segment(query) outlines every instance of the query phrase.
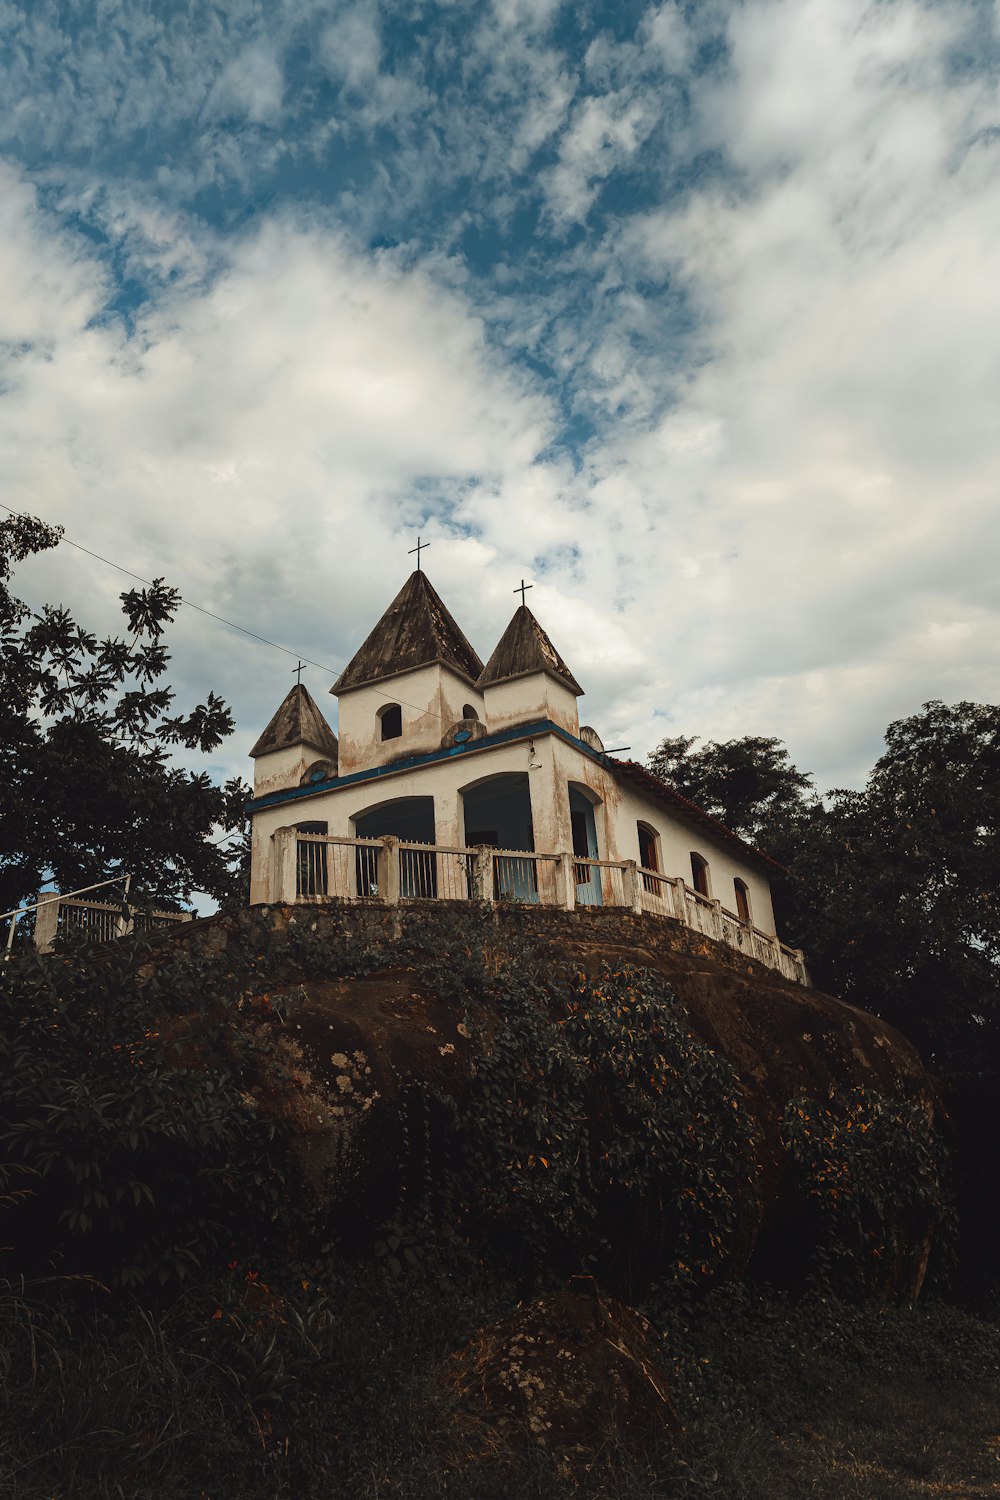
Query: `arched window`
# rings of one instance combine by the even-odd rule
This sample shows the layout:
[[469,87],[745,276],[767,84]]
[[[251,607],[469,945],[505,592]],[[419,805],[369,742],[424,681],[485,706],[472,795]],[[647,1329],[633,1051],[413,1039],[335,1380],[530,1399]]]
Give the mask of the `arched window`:
[[479,721],[479,714],[475,707],[469,704],[463,705],[462,716],[464,720]]
[[737,914],[740,920],[748,925],[752,924],[752,919],[748,886],[745,882],[738,878],[734,880],[734,885]]
[[401,737],[402,733],[402,718],[400,704],[390,704],[380,709],[378,715],[380,726],[380,735],[382,742]]
[[701,895],[707,898],[711,898],[708,861],[699,853],[692,851],[690,856],[691,862],[693,888]]
[[657,843],[657,836],[654,829],[649,825],[640,821],[637,826],[640,866],[648,870],[655,871],[659,870]]
[[[643,871],[659,871],[658,837],[654,829],[649,824],[639,821],[637,827],[639,854],[639,864]],[[648,873],[642,873],[643,888],[655,895],[662,895],[664,887],[661,882]]]

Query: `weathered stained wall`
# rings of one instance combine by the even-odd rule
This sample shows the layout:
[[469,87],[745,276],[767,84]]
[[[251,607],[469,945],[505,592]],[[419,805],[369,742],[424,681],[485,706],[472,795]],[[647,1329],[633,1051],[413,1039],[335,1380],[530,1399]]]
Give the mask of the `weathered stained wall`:
[[579,717],[576,697],[571,690],[548,673],[537,672],[486,686],[483,695],[487,727],[490,733],[512,725],[548,719],[575,735],[579,735]]
[[749,888],[754,924],[767,934],[776,931],[766,875],[734,848],[672,815],[663,805],[620,783],[605,766],[552,733],[479,751],[473,747],[448,759],[264,809],[254,815],[252,903],[274,900],[278,889],[271,884],[271,838],[276,829],[313,821],[327,822],[329,834],[345,837],[354,836],[356,818],[395,800],[414,797],[433,797],[436,844],[454,847],[465,845],[463,792],[496,776],[527,772],[535,851],[556,853],[573,851],[568,786],[582,788],[594,804],[599,858],[613,860],[639,859],[637,822],[641,819],[653,828],[660,839],[661,873],[691,881],[691,850],[699,851],[709,862],[714,894],[728,910],[736,912],[733,880],[740,877]]
[[[425,753],[439,748],[445,731],[463,716],[463,708],[467,703],[483,714],[483,695],[469,682],[441,664],[432,664],[343,693],[339,699],[338,733],[340,750],[339,771],[344,775],[386,764],[398,757]],[[382,741],[379,713],[391,703],[399,703],[402,715],[402,737]]]
[[254,797],[261,797],[278,790],[299,786],[307,769],[318,761],[324,759],[319,751],[302,743],[259,756],[254,763]]

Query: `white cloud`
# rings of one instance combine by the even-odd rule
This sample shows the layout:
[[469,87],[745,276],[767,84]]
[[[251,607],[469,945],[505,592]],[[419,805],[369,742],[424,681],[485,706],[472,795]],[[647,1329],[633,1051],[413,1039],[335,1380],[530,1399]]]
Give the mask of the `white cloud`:
[[666,0],[662,5],[652,7],[646,12],[641,27],[643,38],[658,54],[666,70],[670,72],[683,73],[690,62],[692,52],[693,38],[681,8],[674,0]]
[[[605,452],[593,503],[621,488],[645,506],[662,536],[653,546],[675,609],[670,683],[656,692],[680,728],[721,734],[780,729],[829,780],[854,757],[857,738],[873,753],[876,730],[929,697],[995,694],[986,617],[998,624],[1000,586],[993,561],[1000,538],[1000,282],[993,272],[1000,225],[1000,146],[985,130],[995,117],[995,94],[973,74],[950,76],[943,58],[969,21],[970,12],[858,3],[801,3],[741,7],[732,17],[730,73],[703,102],[703,138],[744,171],[738,186],[695,189],[682,207],[649,214],[626,229],[615,253],[638,257],[646,276],[682,278],[711,338],[711,358],[677,385],[678,400],[665,419],[643,436],[627,429]],[[928,631],[944,618],[945,635]]]
[[[498,509],[547,500],[554,489],[534,460],[549,438],[550,413],[532,383],[503,368],[487,350],[482,325],[462,298],[388,256],[363,257],[323,226],[275,219],[226,248],[224,268],[205,282],[183,285],[140,316],[132,339],[116,321],[93,323],[106,287],[78,240],[58,230],[22,182],[7,173],[2,196],[10,303],[0,304],[4,333],[20,347],[1,364],[0,437],[8,503],[65,524],[72,537],[146,575],[165,574],[195,601],[338,666],[406,575],[410,529],[435,536],[441,587],[457,581],[467,603],[482,593],[469,561],[479,555],[457,520],[470,482],[481,486]],[[180,621],[176,636],[187,652],[180,666],[181,687],[199,680],[237,698],[243,735],[231,752],[240,768],[246,736],[285,689],[281,659],[193,616]],[[111,626],[120,577],[62,548],[25,568],[34,599],[62,597],[101,629]]]
[[323,31],[320,50],[322,59],[333,77],[355,87],[361,87],[371,82],[378,73],[381,50],[376,4],[370,3],[343,9]]
[[621,90],[609,94],[587,97],[575,106],[569,123],[560,140],[557,164],[542,175],[542,181],[550,213],[557,224],[584,220],[603,183],[613,172],[633,158],[655,121],[655,114],[648,100]]
[[[38,206],[24,178],[0,180],[0,312],[9,346],[0,366],[0,456],[10,501],[67,521],[79,539],[146,572],[164,572],[198,600],[337,668],[400,584],[416,530],[434,539],[427,567],[478,649],[488,653],[510,615],[516,581],[533,570],[537,611],[589,693],[582,712],[608,740],[644,752],[662,733],[780,734],[824,786],[864,774],[885,723],[928,698],[995,695],[1000,539],[1000,281],[1000,155],[996,80],[949,57],[975,57],[976,9],[899,0],[755,0],[742,6],[650,7],[632,40],[593,39],[575,53],[554,42],[554,5],[481,7],[450,87],[434,96],[417,56],[385,66],[375,7],[330,8],[326,59],[362,96],[344,131],[396,120],[400,141],[347,206],[377,241],[389,197],[405,225],[438,179],[463,183],[462,201],[393,255],[362,252],[323,215],[264,210],[255,229],[217,236],[130,186],[63,197],[109,234],[115,255],[152,293],[130,338],[105,305],[114,289],[106,255]],[[285,662],[192,615],[175,633],[182,689],[219,688],[235,701],[240,728],[231,769],[287,686]],[[578,226],[571,251],[525,235],[488,280],[455,247],[485,220],[464,185],[490,183],[496,222],[543,201],[558,230]],[[111,611],[121,580],[62,551],[27,568],[35,598],[66,597],[86,620]],[[180,160],[192,183],[245,170],[241,129]],[[141,99],[125,89],[116,107],[92,67],[86,133],[140,117]],[[294,106],[292,81],[264,68],[259,96],[245,74],[244,118]],[[573,459],[551,456],[559,400],[594,426]],[[238,47],[212,54],[211,78],[253,45],[279,69],[284,54],[275,34],[260,40],[243,11]],[[606,182],[627,170],[642,189],[601,228],[595,204]],[[175,107],[197,113],[210,85],[192,54]],[[695,77],[697,49],[721,23],[729,51],[724,65]],[[695,115],[666,132],[665,109],[690,91]],[[548,147],[556,160],[536,179],[514,180]],[[46,128],[22,90],[23,121]],[[552,376],[524,374],[523,351]],[[664,156],[677,174],[661,201]]]
[[284,90],[283,72],[278,59],[267,49],[258,44],[245,49],[224,68],[213,91],[209,106],[211,114],[222,115],[232,112],[244,115],[254,124],[273,124],[280,116]]
[[[34,190],[0,158],[0,338],[7,346],[30,346],[57,341],[67,328],[83,328],[99,309],[106,293],[106,278],[71,236],[53,232],[55,254],[41,253],[51,226],[43,225],[37,210]],[[7,379],[17,378],[18,364],[8,365]]]
[[499,24],[506,29],[532,33],[543,30],[551,25],[562,6],[564,0],[492,0],[492,12]]

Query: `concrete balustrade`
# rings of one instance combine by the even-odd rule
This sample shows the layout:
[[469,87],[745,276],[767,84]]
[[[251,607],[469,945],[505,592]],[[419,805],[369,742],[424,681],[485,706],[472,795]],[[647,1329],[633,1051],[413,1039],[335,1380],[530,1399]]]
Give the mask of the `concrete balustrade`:
[[[571,854],[405,843],[392,836],[374,839],[303,833],[286,826],[272,834],[272,889],[277,903],[372,900],[391,906],[403,901],[464,899],[489,905],[499,902],[553,906],[569,911],[582,905],[611,906],[676,921],[760,962],[803,985],[810,984],[802,952],[784,944],[688,886],[682,877],[669,877],[637,865],[634,860],[604,861]],[[326,847],[328,858],[318,860],[316,846]],[[374,859],[377,881],[366,878]]]

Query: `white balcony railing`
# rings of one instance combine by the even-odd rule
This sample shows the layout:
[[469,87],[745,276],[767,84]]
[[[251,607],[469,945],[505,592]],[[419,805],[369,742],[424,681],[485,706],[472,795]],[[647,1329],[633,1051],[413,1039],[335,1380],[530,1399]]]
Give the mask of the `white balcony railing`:
[[803,985],[810,984],[803,955],[689,887],[681,877],[670,877],[628,861],[606,861],[573,855],[424,844],[394,838],[364,839],[305,833],[286,827],[272,835],[271,897],[275,902],[376,901],[389,905],[439,899],[552,906],[567,909],[602,906],[669,918],[745,954]]
[[[128,898],[131,876],[116,876],[70,893],[50,892],[41,894],[37,901],[3,914],[0,920],[10,919],[2,958],[10,958],[18,919],[35,912],[33,940],[35,948],[43,952],[51,951],[57,936],[70,931],[84,932],[91,942],[106,942],[131,933],[192,920],[192,914],[151,910],[130,903]],[[122,898],[117,903],[80,899],[85,894],[115,885],[122,887]]]

